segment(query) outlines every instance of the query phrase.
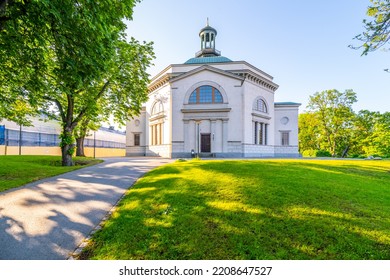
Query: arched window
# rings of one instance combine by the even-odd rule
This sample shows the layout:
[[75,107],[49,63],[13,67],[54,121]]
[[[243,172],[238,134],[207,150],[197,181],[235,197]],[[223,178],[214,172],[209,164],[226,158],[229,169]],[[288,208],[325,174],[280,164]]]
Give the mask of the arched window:
[[258,98],[255,102],[254,107],[253,109],[257,111],[264,112],[264,113],[268,113],[267,105],[266,104],[264,100],[260,98]]
[[191,93],[189,100],[189,104],[211,103],[223,103],[223,100],[222,95],[219,91],[219,90],[211,86],[200,86]]
[[160,101],[156,102],[153,106],[151,111],[151,115],[155,115],[160,113],[164,111],[162,102]]

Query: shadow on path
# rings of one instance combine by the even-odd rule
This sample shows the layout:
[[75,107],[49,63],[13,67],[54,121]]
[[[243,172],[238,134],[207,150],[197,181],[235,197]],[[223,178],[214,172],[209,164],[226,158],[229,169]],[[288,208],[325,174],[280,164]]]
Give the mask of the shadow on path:
[[104,163],[29,184],[21,188],[0,193],[0,259],[19,260],[37,259],[42,260],[56,260],[66,259],[117,202],[131,185],[146,172],[160,165],[171,162],[170,160],[158,158],[108,158]]

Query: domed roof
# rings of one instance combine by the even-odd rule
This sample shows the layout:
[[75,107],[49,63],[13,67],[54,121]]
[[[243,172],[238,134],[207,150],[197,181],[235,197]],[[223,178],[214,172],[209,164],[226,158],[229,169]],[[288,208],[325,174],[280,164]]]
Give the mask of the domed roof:
[[200,36],[202,32],[209,31],[211,31],[216,34],[215,35],[216,37],[217,33],[216,29],[212,28],[214,27],[209,26],[209,18],[207,18],[206,25],[205,27],[200,30],[199,35]]
[[201,64],[218,63],[222,63],[231,62],[233,61],[228,58],[223,56],[212,56],[208,57],[198,57],[192,58],[186,61],[184,64]]
[[211,31],[215,33],[216,36],[217,34],[217,30],[212,27],[208,25],[206,26],[200,30],[199,35],[203,32],[206,31]]

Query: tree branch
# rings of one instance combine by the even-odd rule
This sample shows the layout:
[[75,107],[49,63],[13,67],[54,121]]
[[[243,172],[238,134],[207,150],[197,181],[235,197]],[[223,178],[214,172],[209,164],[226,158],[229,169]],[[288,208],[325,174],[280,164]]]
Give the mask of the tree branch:
[[[89,108],[89,107],[87,104],[80,112],[79,114],[72,123],[72,126],[75,127],[78,123],[84,116]],[[94,100],[97,102],[106,90],[110,84],[110,81],[107,81],[103,86],[96,96],[95,96]]]
[[47,96],[44,96],[44,98],[55,103],[58,108],[61,118],[63,122],[66,122],[66,117],[64,112],[63,107],[59,100],[57,99],[51,98]]

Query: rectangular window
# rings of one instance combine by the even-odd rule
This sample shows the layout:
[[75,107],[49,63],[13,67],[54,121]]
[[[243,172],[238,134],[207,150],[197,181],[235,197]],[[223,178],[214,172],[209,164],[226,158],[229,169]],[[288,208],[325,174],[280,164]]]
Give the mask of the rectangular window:
[[149,138],[150,136],[149,140],[150,138],[150,145],[151,145],[155,144],[153,142],[153,128],[154,127],[150,126],[150,133]]
[[151,128],[151,145],[162,145],[163,141],[163,123],[161,123],[153,125],[149,128]]
[[264,131],[264,145],[268,145],[268,140],[267,142],[268,134],[268,124],[265,124]]
[[158,145],[158,141],[157,140],[158,138],[157,125],[152,126],[154,127],[154,144],[157,145]]
[[163,130],[163,125],[164,124],[160,123],[160,140],[159,138],[160,142],[160,145],[162,145],[162,139],[163,135],[162,132],[163,134],[162,128]]
[[257,128],[258,123],[256,122],[254,122],[254,144],[257,144],[257,139],[258,135]]
[[150,126],[150,133],[151,145],[156,145],[155,138],[155,125],[151,125],[153,126]]
[[259,138],[259,143],[260,145],[264,145],[263,140],[264,127],[264,123],[260,123]]
[[134,146],[140,146],[140,134],[134,134]]
[[289,144],[289,132],[282,132],[281,135],[281,145],[284,146],[288,146]]

